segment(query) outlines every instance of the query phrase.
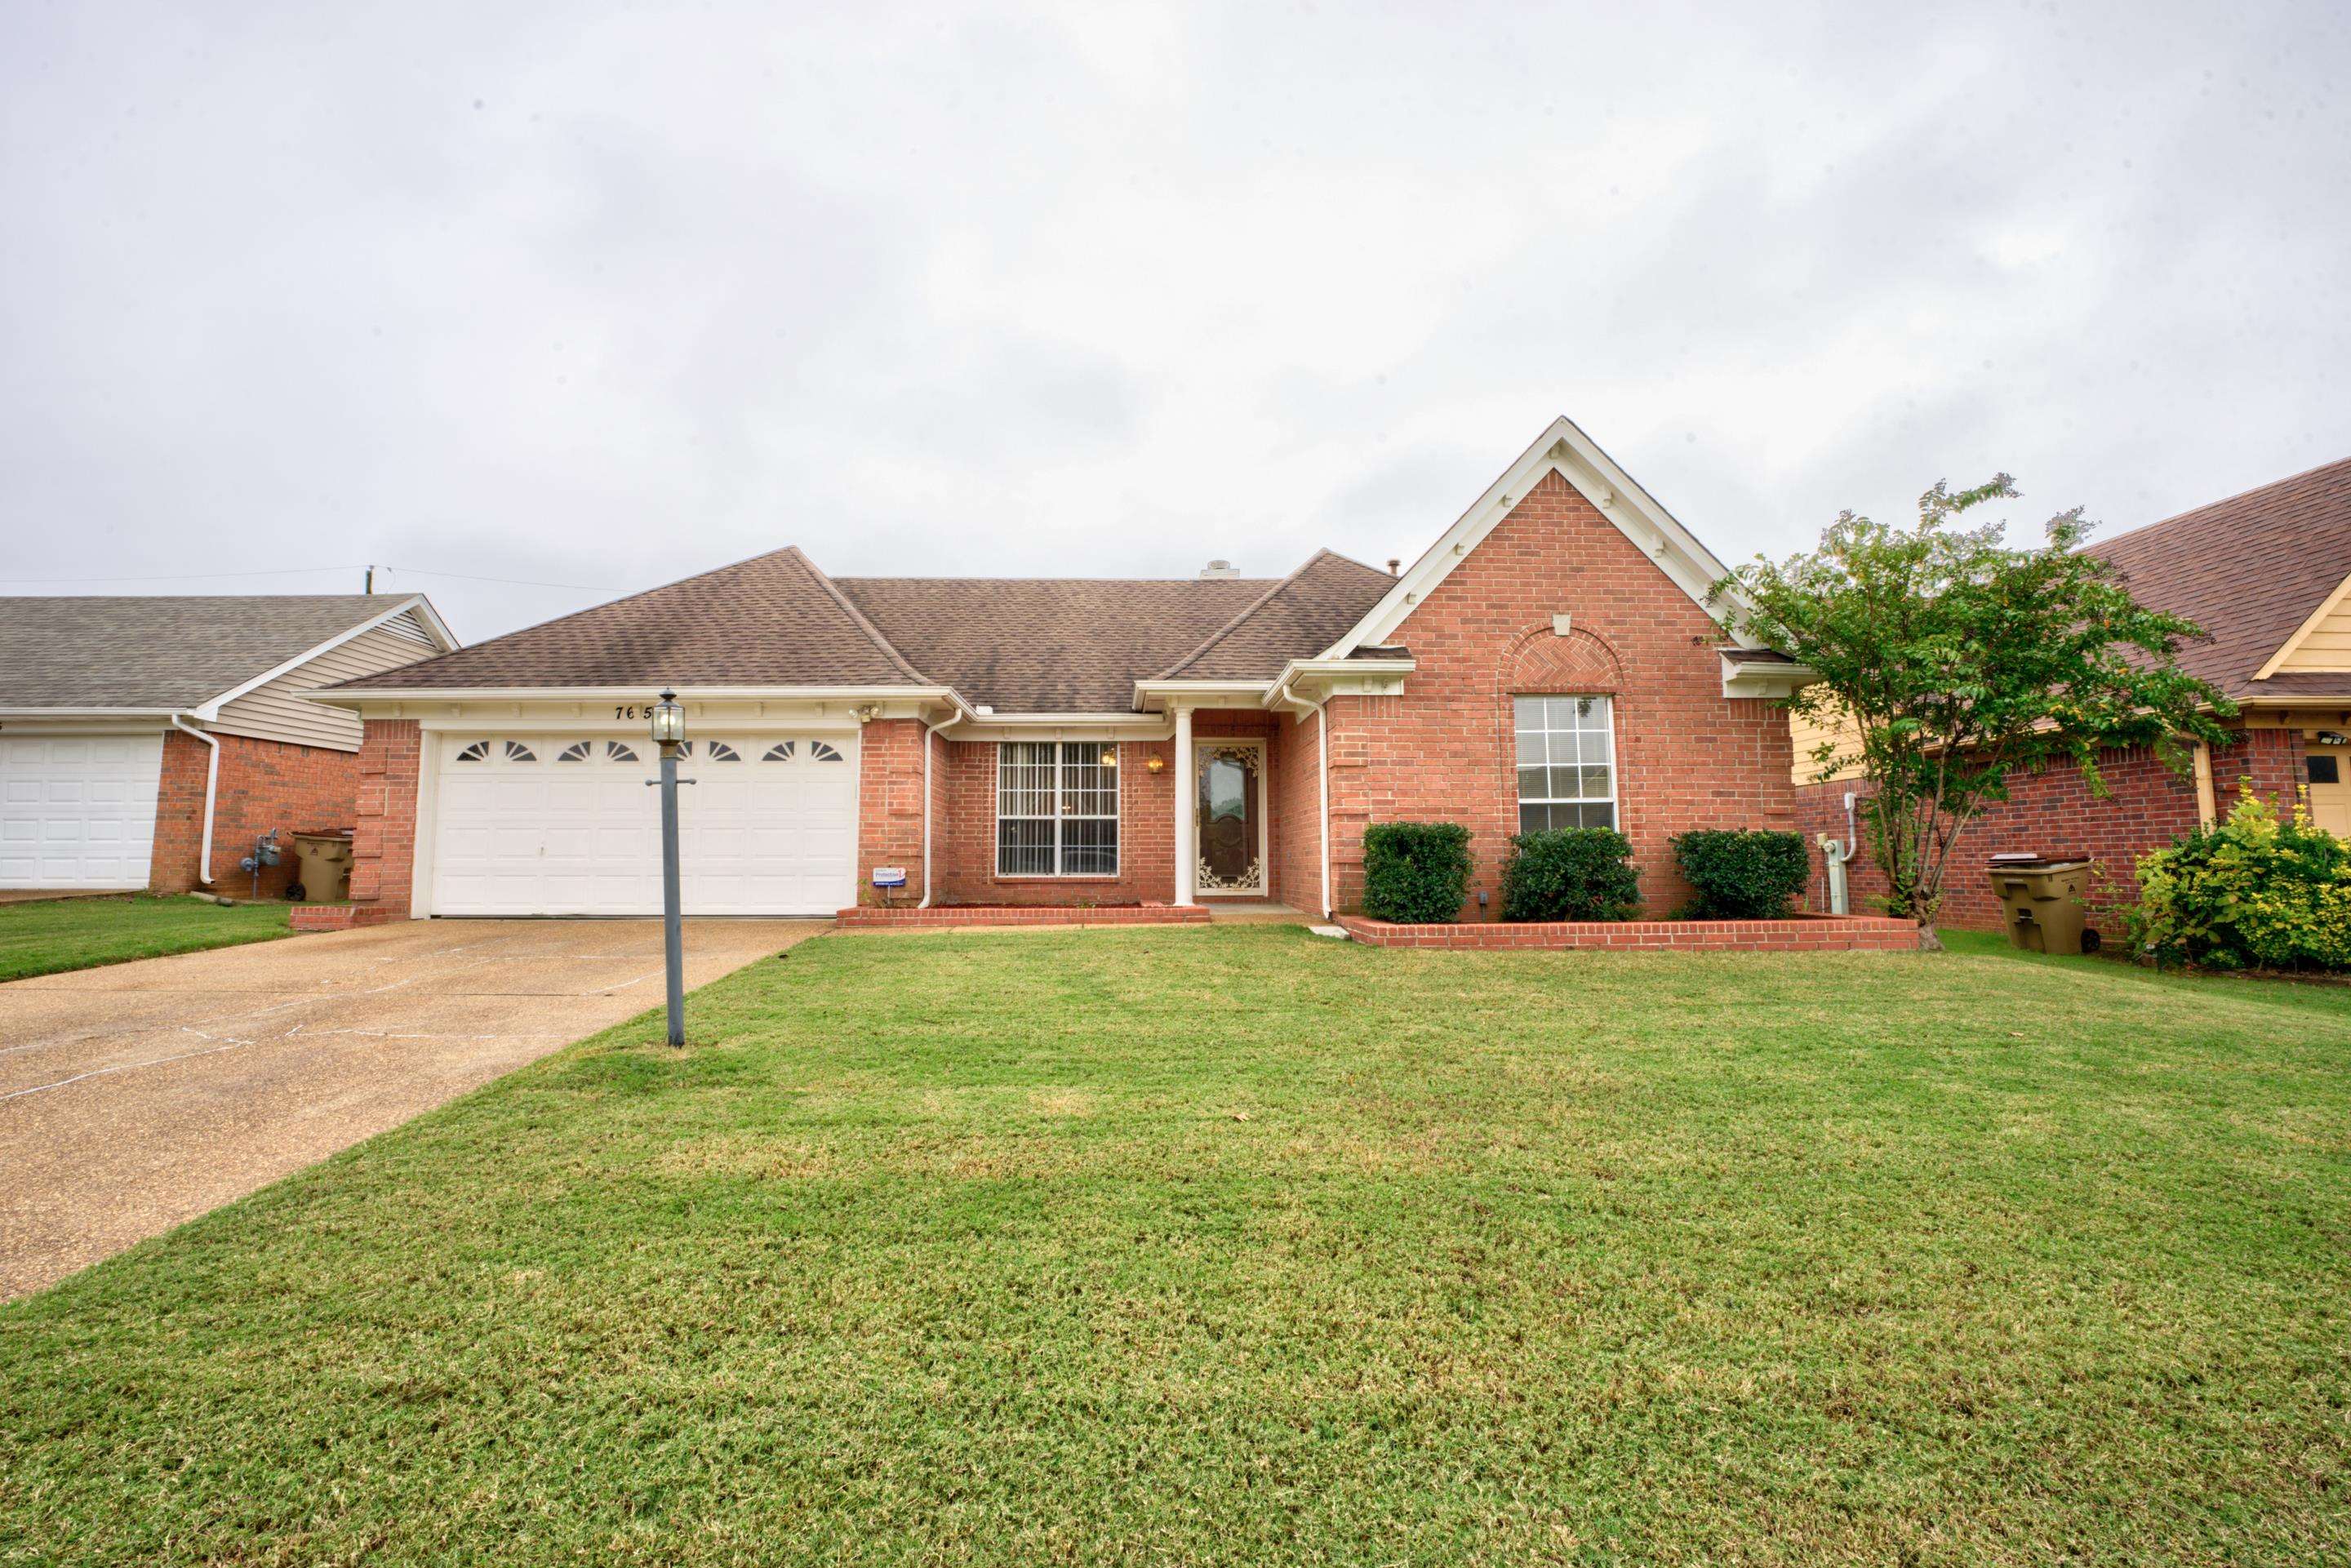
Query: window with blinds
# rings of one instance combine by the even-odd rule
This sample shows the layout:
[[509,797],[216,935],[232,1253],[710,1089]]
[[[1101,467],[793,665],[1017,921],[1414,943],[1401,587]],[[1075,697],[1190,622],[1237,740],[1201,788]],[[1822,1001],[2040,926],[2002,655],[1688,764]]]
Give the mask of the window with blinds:
[[1115,743],[1093,742],[1000,742],[998,794],[998,874],[1005,876],[1115,875],[1118,871],[1117,748]]

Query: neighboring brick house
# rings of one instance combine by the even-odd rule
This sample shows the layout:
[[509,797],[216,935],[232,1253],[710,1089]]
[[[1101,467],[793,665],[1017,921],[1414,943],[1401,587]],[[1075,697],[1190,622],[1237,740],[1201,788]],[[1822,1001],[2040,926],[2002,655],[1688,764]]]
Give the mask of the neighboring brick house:
[[[2144,748],[2106,753],[2098,761],[2110,795],[2099,799],[2071,765],[2011,774],[2007,801],[1993,806],[1956,841],[1942,918],[1952,926],[1997,929],[2003,919],[1982,869],[1991,853],[2013,851],[2088,855],[2100,862],[2107,898],[2133,897],[2137,858],[2225,812],[2242,787],[2289,810],[2301,796],[2320,825],[2351,838],[2351,459],[2346,459],[2088,547],[2117,566],[2140,603],[2192,619],[2208,634],[2181,647],[2180,664],[2224,692],[2241,709],[2226,747],[2196,747],[2189,772],[2174,772]],[[1846,797],[1867,789],[1849,760],[1833,759],[1827,782],[1811,752],[1825,732],[1799,723],[1795,727],[1799,812],[1808,835],[1848,836]],[[1865,858],[1852,864],[1857,902],[1884,894],[1884,874]],[[1816,858],[1813,901],[1825,908],[1824,868]]]
[[1460,821],[1473,831],[1472,919],[1496,916],[1499,865],[1520,824],[1614,823],[1632,838],[1652,908],[1682,901],[1667,840],[1686,828],[1792,826],[1788,731],[1773,704],[1797,674],[1774,655],[1728,643],[1702,602],[1722,565],[1570,422],[1559,420],[1401,576],[1322,551],[1281,580],[1244,578],[1222,564],[1177,580],[829,578],[796,548],[772,553],[320,695],[366,717],[354,893],[367,916],[653,913],[660,904],[645,706],[667,685],[688,705],[693,787],[683,797],[685,906],[693,914],[827,914],[855,903],[1102,905],[1268,899],[1320,913],[1359,902],[1365,828],[1398,819]]
[[347,829],[354,824],[362,725],[350,711],[307,700],[305,689],[385,670],[455,648],[455,641],[423,596],[233,596],[0,599],[0,890],[151,890],[177,893],[207,886],[249,895],[256,884],[236,864],[273,828],[287,851],[280,866],[262,870],[263,895],[281,894],[296,869],[289,835],[297,830]]

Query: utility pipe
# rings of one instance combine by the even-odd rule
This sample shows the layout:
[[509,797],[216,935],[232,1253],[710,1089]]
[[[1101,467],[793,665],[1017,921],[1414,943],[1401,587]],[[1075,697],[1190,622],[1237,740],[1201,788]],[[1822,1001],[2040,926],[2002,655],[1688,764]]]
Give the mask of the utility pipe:
[[183,714],[175,712],[168,716],[170,725],[201,742],[209,748],[200,851],[199,881],[203,885],[211,886],[214,881],[210,870],[210,851],[214,832],[219,755],[218,739],[183,723]]
[[933,901],[932,840],[932,754],[934,738],[946,727],[958,721],[960,714],[951,711],[948,716],[926,727],[923,741],[923,870],[924,892],[916,908],[929,908]]
[[1322,914],[1327,921],[1333,912],[1331,881],[1329,780],[1329,741],[1327,721],[1327,704],[1317,705],[1320,813]]

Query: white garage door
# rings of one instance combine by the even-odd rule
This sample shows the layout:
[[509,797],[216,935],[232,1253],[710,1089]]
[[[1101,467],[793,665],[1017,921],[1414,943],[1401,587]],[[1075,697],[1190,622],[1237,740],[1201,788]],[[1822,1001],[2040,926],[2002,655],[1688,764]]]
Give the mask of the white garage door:
[[138,889],[149,884],[162,746],[161,734],[82,737],[0,737],[0,888]]
[[[430,912],[444,915],[658,915],[661,911],[659,792],[645,782],[657,777],[657,752],[644,740],[521,734],[484,738],[444,737],[437,777]],[[688,915],[830,915],[856,902],[857,750],[854,737],[765,735],[695,738],[681,759],[680,820],[684,910]]]

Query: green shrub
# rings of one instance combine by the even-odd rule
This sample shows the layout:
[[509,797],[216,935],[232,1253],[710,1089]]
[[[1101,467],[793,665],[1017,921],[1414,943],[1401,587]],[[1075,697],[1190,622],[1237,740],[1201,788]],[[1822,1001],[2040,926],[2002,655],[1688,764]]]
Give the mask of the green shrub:
[[1521,833],[1510,839],[1511,852],[1502,870],[1503,918],[1512,921],[1614,920],[1625,919],[1639,904],[1638,873],[1630,862],[1631,845],[1623,834],[1610,828],[1578,828]]
[[1400,923],[1449,922],[1458,919],[1465,898],[1469,869],[1469,831],[1463,825],[1447,822],[1390,822],[1370,826],[1364,835],[1365,887],[1364,907],[1366,914],[1377,919]]
[[2186,834],[2138,861],[2139,903],[2125,914],[2137,948],[2167,958],[2220,967],[2351,968],[2351,846],[2313,825],[2300,807],[2285,821],[2247,788],[2223,824]]
[[1670,842],[1678,866],[1696,892],[1694,900],[1677,914],[1683,919],[1766,919],[1785,917],[1789,901],[1804,889],[1810,878],[1811,863],[1804,839],[1797,832],[1758,831],[1693,831],[1675,837]]

